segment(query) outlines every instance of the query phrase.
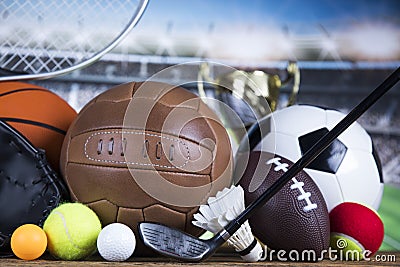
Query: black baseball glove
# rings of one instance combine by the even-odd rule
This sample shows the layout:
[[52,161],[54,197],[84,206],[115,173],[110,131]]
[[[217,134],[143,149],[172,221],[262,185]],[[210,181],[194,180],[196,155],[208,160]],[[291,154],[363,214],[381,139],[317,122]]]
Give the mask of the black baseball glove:
[[48,164],[45,157],[44,151],[37,149],[20,133],[2,120],[0,120],[0,257],[8,256],[12,255],[10,247],[10,239],[14,230],[23,224],[30,223],[42,226],[50,211],[57,206],[63,201],[69,199],[68,192],[65,186]]

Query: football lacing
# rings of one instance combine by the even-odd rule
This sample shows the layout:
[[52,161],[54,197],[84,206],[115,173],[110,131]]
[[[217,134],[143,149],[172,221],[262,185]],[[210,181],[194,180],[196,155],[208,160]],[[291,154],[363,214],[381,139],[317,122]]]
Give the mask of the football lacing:
[[[160,160],[164,155],[168,157],[170,162],[174,161],[175,155],[175,148],[174,144],[170,144],[168,152],[164,151],[164,146],[162,142],[158,141],[155,148],[155,159]],[[109,155],[113,155],[116,149],[115,144],[117,143],[112,136],[107,142],[100,138],[97,143],[97,154],[100,155],[103,153],[103,148],[104,146],[106,151]],[[142,147],[141,154],[143,158],[147,158],[148,156],[150,144],[149,140],[145,139]],[[120,156],[124,157],[126,152],[127,146],[127,139],[123,138],[119,146]],[[91,158],[87,156],[86,146],[89,140],[93,135],[88,138],[85,144],[85,154],[90,160]],[[175,141],[176,140],[165,137],[162,137],[170,140]],[[189,149],[185,144],[187,150]],[[154,136],[153,134],[149,136]],[[110,132],[105,132],[108,133]],[[131,132],[126,132],[129,133]]]
[[[304,182],[300,182],[294,177],[292,178],[293,183],[290,187],[291,191],[292,190],[298,189],[300,191],[300,195],[296,198],[300,201],[305,200],[307,204],[303,209],[306,213],[312,210],[317,208],[317,204],[311,202],[310,198],[312,193],[304,191],[303,186],[304,186]],[[280,162],[281,158],[277,157],[266,161],[267,165],[271,164],[275,164],[274,171],[278,171],[283,170],[281,171],[287,172],[288,170],[289,164]]]

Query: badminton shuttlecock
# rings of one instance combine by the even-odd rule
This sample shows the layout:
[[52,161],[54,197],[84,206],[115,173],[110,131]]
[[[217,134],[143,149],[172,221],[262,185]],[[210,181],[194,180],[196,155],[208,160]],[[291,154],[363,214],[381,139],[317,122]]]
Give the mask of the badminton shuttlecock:
[[[232,186],[229,188],[225,188],[221,191],[218,191],[215,197],[210,197],[207,201],[207,205],[201,205],[198,213],[194,214],[194,221],[191,221],[194,225],[213,233],[217,233],[225,227],[230,221],[234,219],[245,209],[244,200],[244,192],[242,187],[238,186]],[[248,221],[246,221],[227,241],[229,245],[233,246],[245,261],[254,262],[260,260],[263,252],[261,245],[253,235]]]

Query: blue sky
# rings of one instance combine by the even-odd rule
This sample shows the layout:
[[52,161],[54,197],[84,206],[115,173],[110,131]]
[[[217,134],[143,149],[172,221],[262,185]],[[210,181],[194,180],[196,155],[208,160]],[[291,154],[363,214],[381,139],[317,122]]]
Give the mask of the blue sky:
[[147,40],[144,45],[156,54],[183,55],[198,55],[214,58],[229,58],[273,60],[289,58],[299,60],[315,59],[320,60],[398,60],[400,56],[400,0],[230,0],[150,0],[148,7],[141,20],[134,32],[138,35],[146,36]]
[[[271,60],[400,60],[400,0],[227,0],[149,0],[149,5],[141,20],[132,32],[120,45],[125,53],[171,56],[186,56],[221,59],[254,60],[266,61]],[[38,21],[46,11],[54,11],[54,5],[49,5],[47,0],[35,0],[38,4],[30,7],[29,14],[39,14],[31,19],[33,23],[27,22],[26,16],[18,12],[13,0],[0,0],[0,7],[9,6],[15,11],[9,13],[0,11],[1,18],[5,19],[19,27],[22,17],[25,25],[35,25],[40,22],[40,35],[33,31],[33,39],[37,38],[41,43],[42,33],[55,32],[69,28],[80,32],[72,42],[93,43],[90,38],[97,38],[95,34],[98,29],[105,34],[126,25],[134,10],[135,1],[121,1],[118,9],[118,1],[100,0],[89,0],[85,2],[97,12],[82,20],[81,9],[77,10],[73,3],[70,9],[66,8],[58,11],[55,16]],[[13,31],[13,27],[0,27],[6,35]],[[118,17],[110,9],[118,10]],[[106,23],[99,28],[99,20]],[[66,24],[70,21],[79,23]],[[44,24],[48,29],[44,30]]]
[[212,22],[218,24],[241,23],[249,25],[253,24],[257,25],[262,24],[274,24],[281,25],[297,23],[328,23],[333,24],[337,21],[340,25],[343,21],[363,22],[364,21],[376,21],[380,22],[384,21],[400,25],[400,1],[396,0],[288,0],[234,0],[230,1],[214,0],[193,0],[189,1],[177,0],[154,0],[149,3],[148,8],[143,17],[141,24],[143,27],[147,24],[151,24],[172,21],[177,24],[185,23],[192,24],[208,24]]

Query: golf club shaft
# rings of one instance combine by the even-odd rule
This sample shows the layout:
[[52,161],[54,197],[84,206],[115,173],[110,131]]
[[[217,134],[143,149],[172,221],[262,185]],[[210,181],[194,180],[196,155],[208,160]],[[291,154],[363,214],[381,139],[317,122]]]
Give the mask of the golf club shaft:
[[234,220],[229,223],[224,229],[231,235],[235,233],[245,221],[253,215],[253,213],[261,207],[279,191],[290,179],[296,175],[311,162],[321,153],[342,133],[363,114],[379,99],[397,83],[400,79],[400,66],[380,85],[359,104],[346,116],[330,131],[326,134],[312,147],[275,182],[257,199],[253,202]]

